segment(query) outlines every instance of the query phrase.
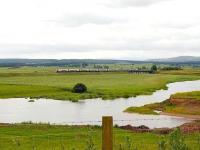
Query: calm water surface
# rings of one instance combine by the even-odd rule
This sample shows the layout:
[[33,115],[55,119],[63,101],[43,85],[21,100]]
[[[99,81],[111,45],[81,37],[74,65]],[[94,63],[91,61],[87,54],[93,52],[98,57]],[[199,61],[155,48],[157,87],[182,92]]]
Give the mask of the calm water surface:
[[5,99],[0,100],[0,123],[17,123],[25,121],[40,122],[48,122],[54,124],[71,124],[75,125],[86,124],[101,124],[100,120],[103,115],[112,115],[114,119],[114,123],[120,125],[125,125],[129,124],[137,126],[140,125],[144,125],[148,126],[152,128],[156,127],[174,127],[190,121],[190,119],[160,115],[156,116],[152,115],[146,115],[132,114],[124,113],[123,110],[131,106],[140,106],[151,103],[164,101],[170,97],[170,95],[179,92],[184,92],[191,91],[200,90],[200,80],[196,81],[192,81],[180,82],[168,84],[168,90],[159,90],[155,92],[151,95],[145,96],[139,96],[126,99],[122,98],[113,100],[105,100],[97,99],[83,100],[77,103],[75,103],[68,101],[49,100],[43,99],[35,100],[35,102],[28,102],[28,99],[21,98]]

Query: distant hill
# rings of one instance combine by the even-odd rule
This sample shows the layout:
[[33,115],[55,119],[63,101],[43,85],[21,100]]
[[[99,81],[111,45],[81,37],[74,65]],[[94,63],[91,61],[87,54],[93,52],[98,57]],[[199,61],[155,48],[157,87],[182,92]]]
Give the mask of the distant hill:
[[73,66],[84,64],[139,64],[146,63],[165,64],[196,64],[200,65],[200,57],[186,56],[181,56],[179,57],[170,58],[164,59],[154,59],[143,61],[125,60],[120,60],[102,59],[0,59],[0,67],[12,67],[31,66],[58,66],[75,65]]
[[177,57],[163,59],[152,59],[147,61],[155,62],[159,62],[174,63],[184,63],[191,62],[189,63],[196,62],[200,62],[200,57],[190,56],[181,56]]
[[91,64],[128,64],[137,63],[141,63],[140,61],[136,61],[122,60],[112,60],[94,59],[63,59],[59,60],[55,59],[0,59],[0,66],[8,67],[12,67],[29,66],[58,66],[73,65],[79,65],[84,63]]

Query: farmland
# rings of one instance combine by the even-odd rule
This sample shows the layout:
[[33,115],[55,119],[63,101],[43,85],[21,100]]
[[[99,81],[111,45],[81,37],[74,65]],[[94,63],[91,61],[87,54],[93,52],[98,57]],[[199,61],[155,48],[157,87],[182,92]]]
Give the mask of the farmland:
[[[191,74],[187,75],[183,74],[161,74],[163,73],[155,74],[144,74],[138,75],[134,74],[130,74],[126,72],[109,72],[75,73],[57,74],[56,71],[57,67],[22,67],[18,68],[0,68],[0,98],[25,98],[29,97],[34,98],[43,98],[61,100],[66,100],[77,101],[81,99],[99,98],[108,99],[113,99],[122,97],[126,98],[143,94],[150,94],[156,90],[161,89],[165,89],[167,83],[182,81],[191,80],[195,80],[200,79],[200,77],[195,74]],[[77,83],[83,83],[88,87],[88,92],[81,94],[73,93],[72,90],[73,86]]]

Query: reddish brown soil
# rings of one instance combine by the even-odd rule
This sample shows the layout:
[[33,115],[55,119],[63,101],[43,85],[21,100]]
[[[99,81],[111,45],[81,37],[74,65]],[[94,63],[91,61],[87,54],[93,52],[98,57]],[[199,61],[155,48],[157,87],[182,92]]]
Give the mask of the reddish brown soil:
[[[191,99],[180,99],[171,98],[165,102],[169,101],[168,102],[168,103],[166,106],[165,103],[161,103],[161,104],[164,108],[162,113],[160,114],[169,115],[173,115],[186,117],[191,118],[200,119],[200,102],[199,100]],[[168,107],[171,105],[175,107],[174,108],[172,107],[173,108]]]
[[200,133],[200,121],[198,120],[199,121],[194,121],[190,123],[186,123],[180,126],[180,128],[182,132],[187,134],[196,132]]
[[139,132],[149,132],[152,130],[146,126],[142,125],[143,126],[134,127],[136,126],[127,125],[125,126],[120,126],[121,129],[130,130],[130,131]]
[[[129,125],[125,125],[127,126],[120,126],[121,129],[130,130],[128,131],[137,132],[150,132],[160,134],[168,134],[174,130],[176,128],[161,128],[149,129],[149,128],[145,126],[140,126],[136,127]],[[189,134],[197,132],[200,133],[200,121],[193,121],[193,122],[182,124],[184,125],[179,126],[182,132],[182,133]]]
[[193,107],[191,106],[196,106],[200,107],[200,101],[192,99],[178,99],[170,98],[170,100],[169,100],[171,104],[177,105],[180,106],[187,106],[190,107],[188,106]]

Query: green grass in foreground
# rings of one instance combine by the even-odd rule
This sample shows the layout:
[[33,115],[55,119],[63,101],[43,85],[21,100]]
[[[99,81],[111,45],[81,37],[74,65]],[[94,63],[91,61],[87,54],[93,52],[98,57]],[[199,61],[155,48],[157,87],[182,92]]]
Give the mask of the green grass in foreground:
[[148,114],[159,114],[154,111],[157,110],[167,113],[177,114],[194,115],[200,115],[200,91],[193,91],[195,92],[178,93],[171,96],[170,99],[160,103],[156,103],[145,105],[141,107],[130,107],[125,110],[127,112],[133,113]]
[[[104,99],[112,99],[122,97],[126,98],[143,94],[150,94],[156,90],[166,88],[166,84],[173,82],[191,80],[195,80],[200,79],[200,76],[190,75],[181,75],[159,74],[152,74],[138,75],[126,73],[79,73],[57,74],[55,73],[56,69],[55,67],[23,67],[21,68],[0,68],[0,98],[18,98],[20,97],[45,98],[63,100],[69,100],[76,101],[82,99],[96,98],[100,97]],[[88,88],[88,92],[81,94],[73,93],[72,90],[73,86],[77,83],[84,83]]]
[[[102,136],[101,138],[102,133],[101,128],[97,127],[83,127],[61,126],[56,126],[37,124],[38,125],[32,124],[19,124],[17,125],[0,125],[0,150],[11,150],[15,149],[24,150],[52,150],[50,149],[59,150],[72,150],[73,148],[76,150],[85,150],[88,145],[87,143],[89,140],[91,138],[96,150],[101,150],[101,142]],[[138,150],[157,150],[159,141],[160,141],[162,136],[157,134],[151,133],[136,133],[124,130],[118,128],[114,128],[113,135],[114,133],[114,150],[120,150],[120,145],[126,148],[127,144],[127,139],[129,137],[132,149],[138,147]],[[193,150],[198,150],[198,142],[199,134],[197,133],[195,134],[185,135],[185,141],[188,146]],[[169,139],[169,135],[165,135],[163,139]]]

